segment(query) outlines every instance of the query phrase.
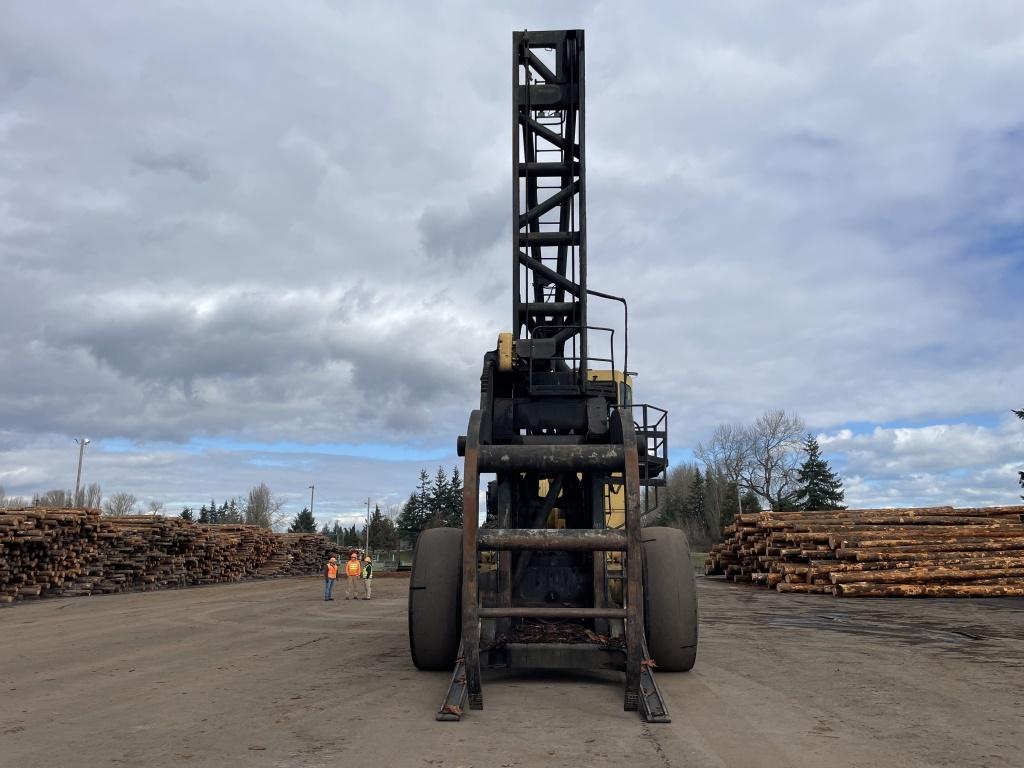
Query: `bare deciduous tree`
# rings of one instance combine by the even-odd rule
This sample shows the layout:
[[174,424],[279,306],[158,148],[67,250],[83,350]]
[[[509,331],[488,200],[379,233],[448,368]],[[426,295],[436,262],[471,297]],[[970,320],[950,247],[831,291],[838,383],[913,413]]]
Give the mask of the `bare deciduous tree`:
[[34,505],[39,507],[62,508],[66,508],[72,506],[72,500],[73,494],[70,490],[56,489],[51,489],[42,494],[37,496],[34,500]]
[[100,507],[102,500],[102,493],[100,485],[94,482],[79,490],[78,497],[74,506],[84,508],[96,508]]
[[738,493],[743,484],[744,471],[751,460],[750,428],[735,424],[720,424],[707,442],[698,443],[694,452],[706,469],[706,512],[709,519],[709,529],[718,532],[725,521],[730,521],[738,508]]
[[750,460],[751,447],[750,442],[750,429],[741,425],[729,424],[721,424],[715,430],[707,443],[699,442],[694,451],[702,463],[717,476],[734,483],[740,483]]
[[151,500],[148,505],[148,514],[154,515],[158,515],[162,513],[164,506],[163,502],[155,500]]
[[275,498],[266,484],[262,483],[250,489],[245,510],[245,523],[271,529],[281,526],[282,523],[287,521],[287,515],[282,516],[281,509],[283,505],[283,500]]
[[802,456],[803,437],[806,430],[803,420],[797,414],[789,414],[780,408],[763,413],[748,429],[748,458],[742,474],[742,485],[767,500],[773,510],[784,509],[792,504],[799,490],[798,473]]
[[[724,509],[733,502],[731,495],[738,491],[753,492],[768,502],[772,509],[780,509],[792,504],[799,489],[797,475],[803,455],[802,448],[805,429],[803,421],[798,415],[775,409],[766,412],[749,426],[723,424],[718,427],[706,443],[698,443],[694,453],[714,476],[714,496],[710,508]],[[721,495],[726,492],[730,494],[730,499]]]
[[137,498],[132,494],[125,492],[118,492],[109,497],[103,505],[103,509],[106,514],[110,516],[124,516],[132,514],[136,512]]
[[16,509],[30,506],[30,501],[23,497],[13,496],[15,497],[10,497],[6,496],[4,487],[0,484],[0,509]]

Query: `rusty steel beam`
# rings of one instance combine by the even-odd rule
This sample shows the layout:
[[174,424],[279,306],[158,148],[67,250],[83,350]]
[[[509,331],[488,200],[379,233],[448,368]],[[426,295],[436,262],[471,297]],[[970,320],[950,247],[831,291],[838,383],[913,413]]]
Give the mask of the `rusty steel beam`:
[[477,539],[479,549],[483,551],[514,550],[559,551],[626,551],[627,544],[625,532],[617,530],[569,529],[482,529],[479,533]]
[[640,688],[642,653],[644,641],[643,588],[641,578],[641,522],[639,465],[636,433],[631,414],[626,409],[617,409],[616,414],[620,427],[626,456],[624,477],[625,491],[625,517],[627,541],[626,568],[626,605],[627,609],[626,632],[627,661],[624,709],[635,711],[640,705]]
[[480,472],[519,471],[534,471],[543,473],[578,472],[610,472],[621,471],[625,465],[625,453],[622,445],[595,444],[587,445],[480,445],[478,453],[478,468]]
[[467,693],[471,709],[483,709],[483,704],[480,659],[480,640],[477,532],[478,527],[479,475],[478,462],[481,413],[478,409],[471,413],[468,425],[464,467],[463,504],[464,512],[463,527],[462,638]]

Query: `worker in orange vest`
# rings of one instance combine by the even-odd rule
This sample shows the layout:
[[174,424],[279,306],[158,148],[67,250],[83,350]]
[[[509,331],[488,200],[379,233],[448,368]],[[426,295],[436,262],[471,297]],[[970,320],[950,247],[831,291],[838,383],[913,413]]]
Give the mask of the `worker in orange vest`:
[[336,556],[331,556],[325,567],[324,574],[325,579],[324,598],[325,601],[333,600],[332,593],[338,574],[338,568]]
[[346,581],[346,599],[350,599],[354,597],[358,599],[356,592],[362,571],[362,566],[359,560],[358,552],[352,551],[348,560],[345,565]]

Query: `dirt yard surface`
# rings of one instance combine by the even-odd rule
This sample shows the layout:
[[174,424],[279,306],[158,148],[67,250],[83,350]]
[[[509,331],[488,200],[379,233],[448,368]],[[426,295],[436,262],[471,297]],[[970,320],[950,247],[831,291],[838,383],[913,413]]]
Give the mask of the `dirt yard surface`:
[[690,674],[658,675],[674,721],[669,725],[645,725],[637,714],[621,711],[622,681],[616,674],[484,673],[485,711],[469,713],[462,723],[438,723],[432,718],[447,685],[447,674],[417,672],[410,663],[406,643],[406,579],[376,579],[374,600],[323,602],[319,578],[255,582],[178,591],[52,600],[0,609],[0,764],[5,768],[44,766],[378,766],[455,768],[681,766],[771,767],[1024,766],[1024,601],[860,601],[788,595],[699,579],[702,621],[698,666]]

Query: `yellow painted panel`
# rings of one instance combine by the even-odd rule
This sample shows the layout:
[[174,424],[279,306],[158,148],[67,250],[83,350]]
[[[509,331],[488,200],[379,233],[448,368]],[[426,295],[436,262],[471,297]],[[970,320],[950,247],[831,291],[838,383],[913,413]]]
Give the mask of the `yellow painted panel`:
[[510,372],[513,368],[513,338],[511,332],[501,332],[498,337],[498,344],[497,348],[498,354],[498,370],[502,372]]

